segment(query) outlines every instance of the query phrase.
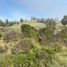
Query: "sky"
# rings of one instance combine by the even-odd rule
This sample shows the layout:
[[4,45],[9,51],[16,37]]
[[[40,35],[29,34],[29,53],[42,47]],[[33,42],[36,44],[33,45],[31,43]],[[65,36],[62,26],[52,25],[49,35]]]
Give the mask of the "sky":
[[42,18],[40,17],[45,18],[56,18],[60,19],[63,18],[64,15],[67,15],[67,0],[0,0],[0,19],[4,19],[2,20],[6,19],[13,20],[19,20],[21,18],[25,18],[23,19],[28,18],[32,17],[30,16],[35,16],[39,18]]

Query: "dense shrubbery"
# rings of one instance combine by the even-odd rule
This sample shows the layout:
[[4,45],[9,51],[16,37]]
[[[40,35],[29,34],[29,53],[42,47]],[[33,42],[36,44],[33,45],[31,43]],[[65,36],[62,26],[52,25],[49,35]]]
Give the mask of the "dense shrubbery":
[[0,37],[1,39],[2,35],[0,32]]
[[[0,60],[0,66],[3,67],[12,67],[10,66],[15,67],[51,67],[51,64],[52,66],[55,62],[56,60],[57,62],[57,58],[55,54],[56,53],[53,48],[50,48],[46,46],[42,47],[44,46],[39,46],[42,48],[36,48],[33,44],[33,48],[26,53],[24,54],[18,54],[11,57],[12,56],[7,56],[9,57],[5,56],[1,62]],[[1,65],[1,63],[2,63],[2,64]]]
[[41,39],[41,43],[44,44],[48,43],[52,41],[52,38],[54,33],[54,29],[53,28],[49,26],[49,27],[44,28],[39,30],[40,37]]
[[61,34],[62,39],[62,43],[63,41],[64,43],[67,47],[67,27],[64,27],[66,28],[62,30],[60,36]]
[[12,49],[12,54],[14,54],[25,53],[29,51],[32,47],[32,43],[30,39],[28,38],[27,38],[20,40]]
[[67,23],[67,16],[64,16],[62,20],[61,21],[63,25],[66,25]]
[[3,40],[8,43],[9,42],[18,41],[18,39],[22,40],[21,39],[25,37],[20,33],[14,32],[16,31],[10,31],[12,32],[8,32],[4,37]]
[[21,25],[21,31],[25,37],[34,38],[36,40],[38,40],[39,35],[36,29],[32,27],[29,25],[23,24],[25,25]]
[[[55,28],[51,26],[53,25],[49,25],[45,28],[38,30],[38,31],[34,28],[29,25],[24,24],[22,25],[21,26],[21,33],[15,32],[13,31],[6,34],[3,38],[3,39],[5,42],[6,43],[9,45],[8,48],[9,49],[11,50],[12,54],[10,55],[5,55],[7,54],[1,55],[0,56],[0,61],[1,59],[0,63],[0,67],[60,67],[56,64],[59,64],[57,54],[62,51],[62,45],[61,43],[63,42],[67,44],[67,28],[66,28],[59,33],[54,35],[54,30]],[[0,49],[1,53],[3,50],[6,50],[6,49],[3,49],[1,46]],[[10,43],[11,42],[10,46],[8,43]],[[11,44],[14,43],[13,45]]]
[[50,64],[54,63],[51,61],[55,60],[55,56],[56,58],[55,54],[52,49],[47,50],[49,49],[34,49],[30,51],[32,51],[32,53],[30,52],[27,53],[29,54],[26,54],[22,55],[24,54],[16,55],[14,58],[14,63],[15,67],[20,67],[18,66],[23,67],[50,67]]

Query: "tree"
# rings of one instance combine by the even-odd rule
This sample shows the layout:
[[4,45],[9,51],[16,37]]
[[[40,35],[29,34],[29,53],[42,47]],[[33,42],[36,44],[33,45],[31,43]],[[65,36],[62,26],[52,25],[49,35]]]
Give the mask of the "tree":
[[41,18],[41,22],[45,23],[45,19],[43,18]]
[[62,24],[65,25],[67,24],[67,16],[66,17],[65,15],[61,21]]
[[22,18],[21,17],[20,22],[24,22],[24,19]]
[[5,24],[5,26],[9,26],[9,22],[8,19],[6,19]]
[[2,25],[4,24],[2,20],[0,20],[0,26],[4,26]]
[[36,17],[33,17],[32,15],[31,20],[36,20]]
[[41,19],[39,18],[37,18],[37,22],[41,22]]
[[7,18],[6,20],[6,24],[10,23],[9,22]]

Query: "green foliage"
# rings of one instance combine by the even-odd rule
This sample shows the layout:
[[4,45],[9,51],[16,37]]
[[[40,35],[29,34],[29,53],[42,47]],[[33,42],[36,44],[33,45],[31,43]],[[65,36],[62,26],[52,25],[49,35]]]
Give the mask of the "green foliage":
[[54,33],[54,29],[50,26],[47,27],[39,30],[40,38],[40,40],[41,44],[44,44],[42,45],[50,43],[52,40],[52,38]]
[[66,17],[65,15],[61,21],[62,24],[65,25],[67,24],[67,16]]
[[[55,53],[54,48],[51,48],[47,46],[40,46],[41,48],[36,47],[36,44],[35,46],[33,45],[32,49],[27,52],[28,53],[23,53],[10,56],[2,56],[0,59],[1,60],[0,63],[0,67],[51,67],[51,64],[52,66],[55,62],[56,61],[57,61],[56,51]],[[35,47],[35,48],[34,49],[34,47]]]
[[67,26],[65,29],[61,31],[61,34],[62,40],[67,47]]
[[38,40],[38,35],[39,37],[37,30],[29,25],[25,24],[24,24],[22,25],[21,26],[21,30],[24,36],[27,37],[33,38],[37,40]]
[[60,52],[62,51],[62,45],[58,42],[54,44],[53,45],[54,51],[59,53]]
[[[10,56],[6,53],[8,53],[7,47],[3,46],[6,48],[4,50],[1,46],[0,49],[0,54],[1,52],[0,57],[0,67],[60,67],[58,66],[57,66],[57,62],[59,65],[60,61],[58,61],[59,57],[58,59],[60,53],[62,52],[62,43],[61,45],[62,41],[64,44],[64,41],[67,45],[67,28],[66,28],[63,30],[58,34],[58,39],[60,40],[56,41],[57,37],[56,38],[57,34],[56,35],[55,37],[54,32],[54,27],[52,27],[52,23],[50,24],[48,24],[46,28],[41,29],[37,31],[34,27],[31,26],[26,24],[22,24],[21,27],[21,32],[23,33],[13,32],[15,31],[9,32],[3,37],[4,42],[5,41],[7,42],[4,44],[7,44],[8,48],[12,53]],[[63,65],[59,66],[61,67]],[[3,52],[6,51],[5,53]],[[55,38],[55,42],[54,40]]]
[[40,32],[41,35],[45,35],[49,40],[53,35],[54,31],[52,28],[52,27],[47,27],[40,30]]
[[23,54],[15,55],[13,59],[14,65],[16,67],[50,67],[51,64],[53,64],[53,60],[57,59],[56,58],[56,56],[54,50],[51,48],[49,48],[49,49],[45,47],[44,49],[43,47],[40,49],[37,48],[33,49],[33,48],[28,52],[25,54]]
[[20,20],[21,23],[25,21],[24,20],[22,17]]
[[0,37],[1,39],[2,35],[0,32]]

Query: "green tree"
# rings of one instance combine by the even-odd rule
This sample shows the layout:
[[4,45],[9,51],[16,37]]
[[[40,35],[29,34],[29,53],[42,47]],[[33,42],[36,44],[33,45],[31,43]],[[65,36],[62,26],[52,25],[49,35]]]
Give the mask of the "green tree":
[[66,17],[65,15],[61,21],[62,24],[65,25],[67,24],[67,16]]
[[24,22],[24,19],[22,18],[21,17],[20,22]]

